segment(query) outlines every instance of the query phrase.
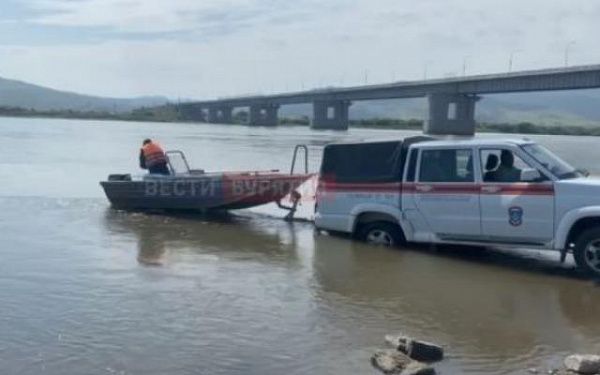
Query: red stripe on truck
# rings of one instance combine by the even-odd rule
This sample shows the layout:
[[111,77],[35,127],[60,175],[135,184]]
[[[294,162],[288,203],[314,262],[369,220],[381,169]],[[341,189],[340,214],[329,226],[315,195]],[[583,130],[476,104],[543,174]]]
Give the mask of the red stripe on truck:
[[381,183],[348,183],[330,182],[321,181],[319,184],[319,189],[328,192],[349,192],[358,191],[381,192],[399,192],[402,186],[401,182]]
[[326,192],[389,192],[398,193],[401,191],[405,193],[430,194],[446,194],[450,195],[465,194],[504,195],[554,195],[554,185],[542,184],[518,183],[502,184],[438,183],[401,183],[397,182],[387,183],[351,183],[327,182],[321,181],[319,184],[319,190]]

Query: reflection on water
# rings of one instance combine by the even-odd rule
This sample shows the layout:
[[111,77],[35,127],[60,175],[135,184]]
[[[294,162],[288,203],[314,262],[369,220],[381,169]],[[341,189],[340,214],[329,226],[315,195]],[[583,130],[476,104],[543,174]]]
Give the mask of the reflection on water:
[[[262,129],[185,124],[135,124],[1,119],[0,146],[7,153],[0,165],[0,225],[2,238],[0,270],[0,366],[6,374],[256,374],[375,374],[367,360],[387,332],[401,331],[447,345],[448,358],[437,367],[444,374],[520,374],[529,367],[544,367],[559,363],[562,355],[575,351],[600,352],[600,287],[578,277],[571,263],[559,266],[556,253],[489,250],[410,248],[396,251],[368,246],[341,238],[317,234],[309,223],[287,223],[277,218],[286,214],[270,206],[218,217],[132,214],[110,210],[97,182],[108,173],[134,170],[138,141],[148,136],[182,149],[205,169],[290,168],[287,156],[295,143],[311,143],[311,169],[317,168],[321,144],[327,141],[404,136],[408,133],[356,130],[346,133],[317,133],[301,128]],[[574,161],[581,152],[587,152],[579,166],[600,172],[590,161],[600,159],[600,149],[591,138],[539,137]],[[106,149],[105,159],[89,153],[89,149]],[[310,213],[313,209],[305,202],[304,211]],[[29,155],[26,163],[17,155]]]
[[[332,355],[345,357],[354,350],[357,356],[348,359],[348,370],[365,367],[363,360],[373,346],[379,344],[384,333],[397,330],[444,344],[449,348],[450,363],[442,364],[439,368],[477,374],[520,373],[527,366],[556,363],[559,353],[567,353],[575,348],[600,349],[600,326],[595,324],[600,308],[597,298],[598,288],[588,281],[581,280],[572,265],[557,266],[556,254],[512,251],[452,248],[442,249],[417,248],[400,250],[383,249],[325,235],[312,235],[310,226],[278,222],[259,216],[164,216],[121,213],[110,210],[105,215],[105,226],[114,234],[133,234],[137,240],[138,262],[147,265],[164,264],[170,253],[174,258],[188,251],[216,256],[222,260],[266,264],[286,271],[295,270],[310,299],[307,315],[306,326],[294,334],[306,345],[313,346],[314,330],[319,333],[320,345]],[[335,373],[331,362],[302,368]]]
[[[368,325],[374,321],[385,326],[445,344],[450,348],[451,357],[461,356],[466,369],[476,373],[493,373],[497,371],[521,371],[525,364],[537,357],[551,356],[557,352],[567,352],[580,345],[591,350],[600,348],[597,337],[600,332],[600,325],[590,323],[600,314],[600,305],[597,300],[599,290],[592,283],[579,281],[572,269],[557,273],[551,272],[545,259],[528,259],[528,254],[491,251],[480,254],[471,253],[467,258],[457,248],[450,253],[438,254],[424,249],[389,251],[355,244],[346,250],[328,251],[337,240],[328,238],[315,241],[314,272],[324,292],[336,294],[343,301],[348,300],[372,310],[372,316],[365,316],[361,323]],[[533,267],[512,269],[507,265],[525,261]],[[353,325],[350,319],[342,329],[353,330]],[[336,317],[343,309],[335,308],[336,322],[344,322]],[[586,320],[590,325],[580,326]],[[377,320],[383,316],[383,322]]]
[[253,219],[263,221],[263,225],[272,226],[264,223],[265,219],[258,216],[245,217],[222,212],[205,214],[152,214],[130,213],[108,209],[105,215],[105,225],[110,231],[118,233],[129,233],[135,235],[137,242],[138,255],[137,259],[142,265],[157,266],[163,265],[169,249],[173,251],[181,250],[200,251],[218,251],[221,256],[237,255],[237,260],[244,257],[255,260],[254,254],[269,262],[275,262],[284,258],[286,262],[291,260],[294,256],[294,251],[296,235],[293,224],[283,223],[278,228],[277,232],[269,231],[252,222]]

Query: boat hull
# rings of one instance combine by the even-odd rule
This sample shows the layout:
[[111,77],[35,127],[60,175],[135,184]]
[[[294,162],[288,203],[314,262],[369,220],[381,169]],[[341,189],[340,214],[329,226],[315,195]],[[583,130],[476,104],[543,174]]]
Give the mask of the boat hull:
[[264,174],[256,173],[225,173],[209,175],[164,176],[147,176],[143,179],[138,181],[127,180],[105,181],[100,183],[103,188],[108,199],[114,208],[130,210],[167,210],[190,211],[225,210],[233,210],[254,207],[281,200],[309,179],[312,175],[289,175],[277,173]]

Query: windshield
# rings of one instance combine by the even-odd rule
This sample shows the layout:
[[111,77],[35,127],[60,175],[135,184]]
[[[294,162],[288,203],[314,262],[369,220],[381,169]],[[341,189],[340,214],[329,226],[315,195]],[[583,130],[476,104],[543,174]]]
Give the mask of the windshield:
[[528,144],[521,147],[532,157],[557,177],[561,179],[575,178],[584,176],[579,171],[544,147],[538,144]]

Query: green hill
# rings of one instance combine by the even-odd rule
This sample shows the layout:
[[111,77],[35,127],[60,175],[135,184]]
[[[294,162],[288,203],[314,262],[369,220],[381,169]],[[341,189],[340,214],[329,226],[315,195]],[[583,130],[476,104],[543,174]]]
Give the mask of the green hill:
[[168,100],[164,97],[142,97],[126,99],[122,98],[110,98],[91,96],[52,89],[15,80],[0,78],[0,107],[17,107],[29,109],[33,109],[37,111],[60,110],[113,112],[120,113],[144,106],[155,106],[165,104]]
[[[479,122],[490,123],[517,123],[526,122],[547,126],[567,126],[572,125],[584,127],[600,125],[600,90],[575,90],[556,92],[536,92],[520,94],[490,95],[486,96],[478,103],[476,115]],[[143,107],[159,107],[169,102],[166,97],[155,96],[132,98],[110,98],[85,95],[48,88],[20,81],[0,78],[0,107],[8,107],[30,109],[37,111],[56,111],[101,112],[121,114]],[[425,99],[397,99],[393,100],[354,102],[351,108],[351,118],[355,120],[374,119],[425,119],[427,115],[427,103]],[[312,115],[312,108],[310,104],[281,106],[280,117],[292,118]],[[167,116],[164,121],[171,117]]]

